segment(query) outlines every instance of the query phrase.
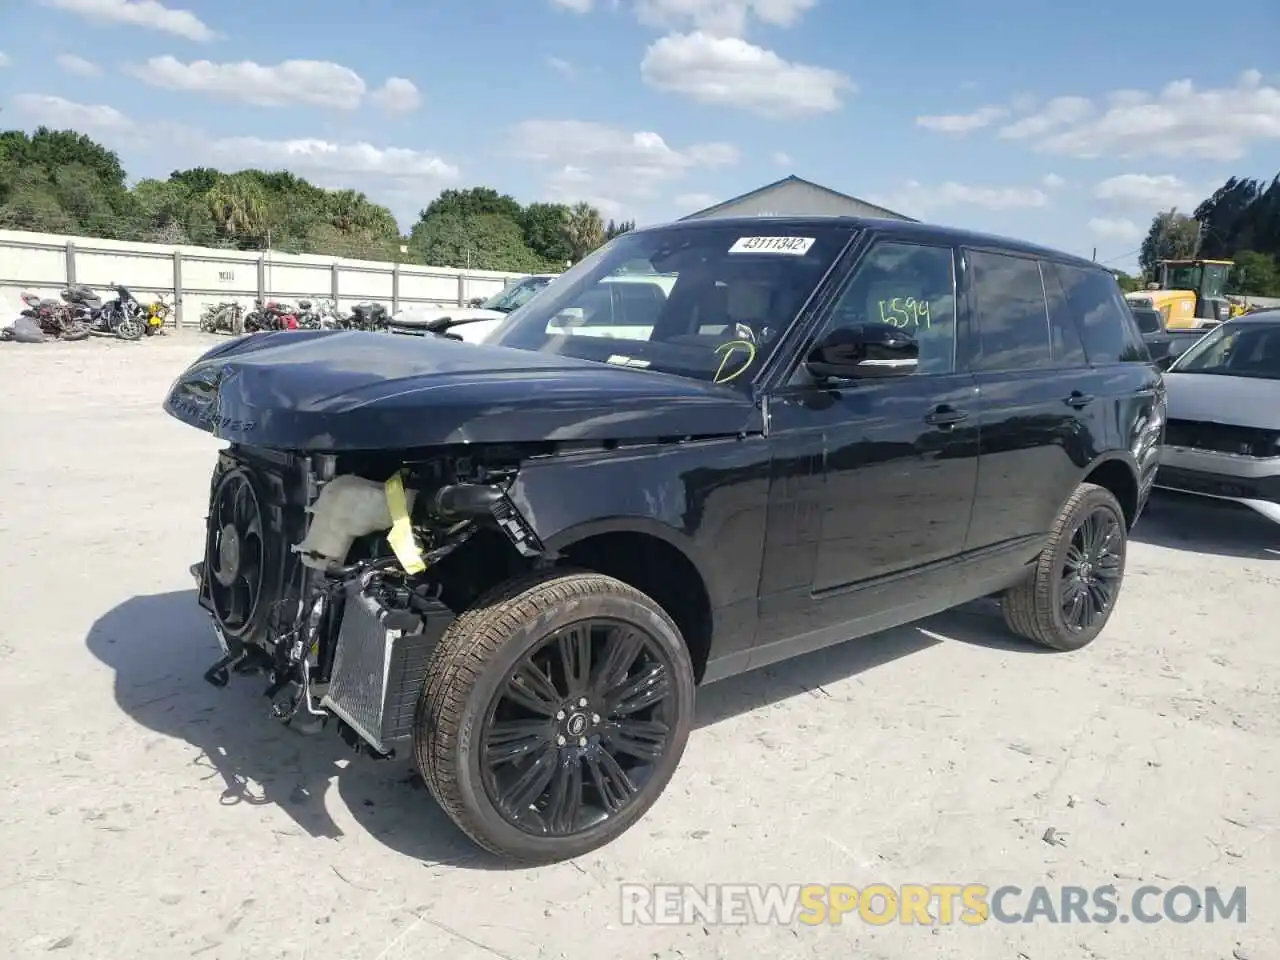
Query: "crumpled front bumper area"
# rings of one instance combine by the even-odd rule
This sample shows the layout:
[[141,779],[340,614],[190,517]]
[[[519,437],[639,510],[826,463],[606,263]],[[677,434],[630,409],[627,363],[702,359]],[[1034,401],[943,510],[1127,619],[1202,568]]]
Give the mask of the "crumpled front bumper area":
[[1160,465],[1156,478],[1156,486],[1162,489],[1237,502],[1280,524],[1280,457],[1255,457],[1217,451],[1167,445],[1162,451]]
[[421,619],[420,629],[405,631],[390,625],[391,613],[356,581],[347,583],[342,616],[330,680],[320,704],[342,720],[379,754],[393,754],[397,746],[411,740],[416,708],[424,682],[428,661],[445,630],[455,617],[443,604]]

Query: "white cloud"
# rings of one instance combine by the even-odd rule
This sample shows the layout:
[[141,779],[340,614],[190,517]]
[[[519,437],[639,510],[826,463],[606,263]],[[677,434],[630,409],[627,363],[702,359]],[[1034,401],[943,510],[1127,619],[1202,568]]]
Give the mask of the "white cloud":
[[809,116],[838,110],[841,105],[840,93],[855,90],[851,80],[833,69],[788,62],[774,52],[735,38],[715,37],[707,33],[699,32],[662,37],[648,48],[640,65],[644,82],[658,90],[683,94],[701,103],[742,109],[761,116],[777,118]]
[[563,76],[570,78],[576,76],[577,71],[573,64],[562,58],[554,56],[546,56],[546,62],[551,68]]
[[148,84],[172,90],[203,93],[260,106],[283,106],[289,104],[305,104],[352,111],[361,104],[367,89],[364,80],[352,70],[332,62],[293,59],[269,67],[250,61],[219,63],[203,60],[184,63],[168,54],[129,67],[127,71]]
[[1124,174],[1104,180],[1096,185],[1093,192],[1095,198],[1117,206],[1152,211],[1177,207],[1184,210],[1195,207],[1202,198],[1185,182],[1173,175]]
[[923,128],[939,132],[963,135],[989,126],[1009,116],[1009,109],[1001,106],[985,106],[967,114],[961,114],[922,116],[916,118],[917,125]]
[[1234,160],[1244,156],[1256,141],[1280,141],[1280,86],[1265,84],[1259,70],[1245,71],[1234,88],[1197,90],[1190,79],[1167,84],[1158,94],[1125,90],[1113,95],[1110,106],[1100,116],[1062,128],[1039,145],[1043,151],[1084,158],[1107,156],[1135,157],[1147,155],[1222,160]]
[[597,123],[569,120],[528,120],[514,126],[511,131],[512,151],[521,158],[536,162],[547,168],[549,199],[564,201],[589,200],[607,216],[620,216],[628,206],[656,199],[669,184],[677,181],[696,169],[718,169],[738,163],[739,150],[727,143],[703,143],[676,150],[655,132],[631,132]]
[[2,51],[0,51],[0,68],[8,67],[12,63],[8,55]]
[[934,211],[961,206],[979,207],[991,210],[1006,210],[1040,208],[1048,205],[1050,199],[1042,189],[1030,187],[995,187],[968,185],[950,181],[934,186],[928,186],[916,181],[909,181],[891,195],[880,198],[872,198],[871,202],[912,215],[926,217]]
[[185,157],[190,165],[212,165],[228,171],[250,167],[291,170],[324,186],[351,187],[375,194],[412,189],[418,195],[458,180],[458,167],[429,151],[378,146],[365,142],[338,143],[317,138],[273,139],[254,137],[212,137],[197,129],[164,124],[148,127],[107,106],[78,104],[55,96],[21,94],[12,98],[12,105],[32,123],[59,128],[69,127],[99,136],[105,144],[161,145]]
[[390,77],[382,87],[370,95],[371,101],[388,115],[404,115],[415,111],[421,104],[421,95],[419,90],[410,80],[399,77]]
[[169,8],[156,0],[39,0],[45,6],[77,14],[91,22],[139,27],[167,33],[197,42],[209,42],[221,36],[189,10]]
[[781,151],[776,151],[771,156],[771,162],[775,165],[782,167],[791,167],[794,163],[793,159],[788,153]]
[[458,168],[432,153],[402,148],[380,148],[365,142],[335,143],[319,139],[295,139],[281,140],[252,137],[218,138],[209,143],[211,154],[226,156],[226,162],[248,167],[257,166],[273,169],[283,168],[303,174],[338,175],[354,175],[405,181],[427,181],[450,182],[459,178]]
[[[1081,122],[1093,113],[1093,104],[1086,98],[1075,96],[1061,96],[1048,101],[1042,109],[1001,128],[998,135],[1003,139],[1026,139],[1039,138],[1067,126]],[[1024,102],[1025,107],[1031,106]]]
[[1044,176],[1041,182],[1044,187],[1049,190],[1057,190],[1066,186],[1067,182],[1064,178],[1054,173],[1049,173]]
[[1094,235],[1100,239],[1111,241],[1133,241],[1139,239],[1143,234],[1142,228],[1130,220],[1121,218],[1093,218],[1088,221],[1088,228]]
[[552,0],[553,5],[572,12],[583,14],[589,12],[592,8],[593,4],[593,0]]
[[60,54],[55,58],[58,65],[64,70],[75,75],[86,77],[92,77],[101,75],[102,71],[97,65],[81,57],[71,54]]
[[55,129],[74,129],[78,131],[92,133],[121,133],[136,130],[135,122],[111,106],[79,104],[57,96],[24,93],[13,96],[11,102],[19,114],[30,119],[33,125],[45,125]]
[[[744,35],[752,18],[773,27],[791,27],[816,4],[818,0],[635,0],[634,5],[638,19],[644,24],[664,29],[684,30],[689,29],[722,37],[740,37]],[[557,0],[564,6],[566,0]]]

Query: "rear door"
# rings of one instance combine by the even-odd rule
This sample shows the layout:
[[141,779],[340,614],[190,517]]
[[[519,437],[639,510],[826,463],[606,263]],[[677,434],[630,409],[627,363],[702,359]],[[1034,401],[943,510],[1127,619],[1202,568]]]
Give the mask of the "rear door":
[[1028,256],[993,250],[969,249],[963,255],[965,296],[973,335],[967,364],[978,382],[980,431],[977,489],[967,549],[974,563],[974,582],[981,583],[987,575],[1001,577],[1034,555],[1093,455],[1106,426],[1099,422],[1098,381],[1088,364],[1080,333],[1063,306],[1061,287],[1050,266]]

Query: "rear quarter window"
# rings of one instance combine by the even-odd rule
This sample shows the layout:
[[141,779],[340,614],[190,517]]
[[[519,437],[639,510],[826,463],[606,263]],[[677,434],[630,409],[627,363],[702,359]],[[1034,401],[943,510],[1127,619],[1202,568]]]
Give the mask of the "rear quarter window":
[[1102,365],[1126,362],[1150,362],[1150,356],[1138,330],[1137,324],[1114,276],[1106,270],[1054,263],[1051,268],[1058,278],[1069,309],[1074,318],[1090,365]]

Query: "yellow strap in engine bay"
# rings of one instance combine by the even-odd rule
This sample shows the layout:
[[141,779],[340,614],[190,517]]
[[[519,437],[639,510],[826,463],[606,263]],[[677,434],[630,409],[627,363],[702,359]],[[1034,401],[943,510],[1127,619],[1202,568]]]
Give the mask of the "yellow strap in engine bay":
[[384,484],[387,504],[392,521],[392,525],[387,535],[389,545],[406,573],[415,574],[425,571],[426,567],[421,548],[414,535],[408,510],[402,474],[397,471]]

